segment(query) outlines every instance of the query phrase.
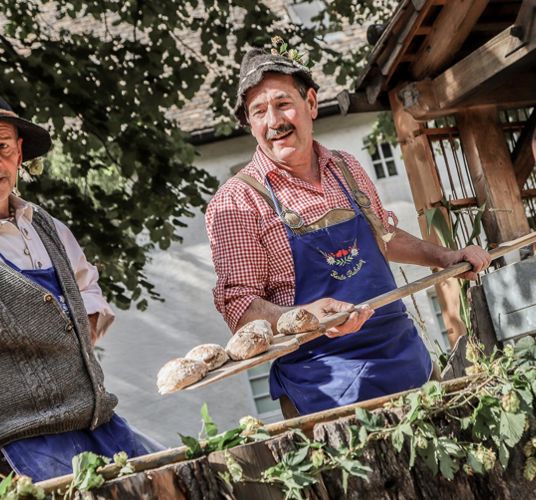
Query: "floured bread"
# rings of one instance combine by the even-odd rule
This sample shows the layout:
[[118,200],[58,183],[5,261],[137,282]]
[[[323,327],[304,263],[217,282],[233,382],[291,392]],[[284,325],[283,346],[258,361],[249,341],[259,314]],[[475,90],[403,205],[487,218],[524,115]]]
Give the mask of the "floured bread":
[[209,370],[213,370],[221,366],[229,360],[229,358],[224,348],[217,344],[202,344],[191,349],[185,356],[185,358],[200,361],[206,364]]
[[192,359],[180,358],[176,358],[166,363],[159,371],[157,378],[157,385],[160,394],[166,394],[171,393],[186,387],[202,379],[208,373],[208,366],[203,362]]
[[277,326],[278,332],[286,335],[312,331],[316,330],[320,327],[320,323],[317,317],[303,308],[295,308],[281,315],[278,321]]
[[248,359],[264,352],[269,348],[273,335],[270,323],[264,320],[255,320],[245,325],[235,333],[226,346],[226,350],[232,360],[241,360]]
[[273,333],[271,325],[268,321],[264,320],[255,320],[248,323],[238,330],[235,335],[239,333],[246,332],[251,332],[263,334],[267,336],[271,342],[273,337]]

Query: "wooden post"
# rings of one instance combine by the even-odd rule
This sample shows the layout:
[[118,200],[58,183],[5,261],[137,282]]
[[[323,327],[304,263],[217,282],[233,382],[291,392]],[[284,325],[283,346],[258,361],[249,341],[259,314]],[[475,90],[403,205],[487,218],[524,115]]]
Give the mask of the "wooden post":
[[[422,236],[426,240],[437,244],[441,244],[435,232],[428,233],[424,211],[443,199],[443,194],[438,176],[433,153],[427,136],[422,134],[423,126],[418,122],[406,111],[398,95],[400,86],[389,92],[393,117],[417,213]],[[460,288],[457,279],[451,279],[435,286],[450,344],[453,347],[460,336],[466,334],[466,328],[460,316]]]
[[489,243],[496,244],[519,237],[529,232],[529,226],[526,216],[519,187],[504,133],[498,119],[498,112],[495,106],[465,110],[456,115],[461,141],[474,187],[478,204],[486,203],[486,209],[482,221]]

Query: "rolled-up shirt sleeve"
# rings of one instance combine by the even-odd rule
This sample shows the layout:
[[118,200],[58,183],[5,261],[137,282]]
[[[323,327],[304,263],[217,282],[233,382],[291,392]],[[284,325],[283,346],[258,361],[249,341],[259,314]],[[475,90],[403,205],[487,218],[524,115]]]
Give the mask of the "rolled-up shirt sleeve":
[[224,189],[215,196],[208,206],[206,214],[206,225],[214,264],[218,282],[213,290],[215,305],[233,332],[240,319],[254,299],[266,297],[265,288],[268,277],[268,258],[266,250],[261,241],[258,215],[255,211],[243,198]]
[[97,332],[98,337],[104,335],[114,320],[115,314],[103,296],[102,291],[98,283],[99,274],[97,268],[87,261],[83,251],[70,230],[62,223],[54,218],[54,223],[72,266],[79,289],[88,315],[98,313]]

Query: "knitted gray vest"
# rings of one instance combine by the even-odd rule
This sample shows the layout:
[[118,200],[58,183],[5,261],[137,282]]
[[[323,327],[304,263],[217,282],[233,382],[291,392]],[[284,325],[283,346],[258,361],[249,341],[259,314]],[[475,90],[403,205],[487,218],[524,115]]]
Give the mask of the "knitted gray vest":
[[95,358],[90,339],[90,329],[86,311],[68,257],[50,216],[42,209],[34,206],[33,223],[51,259],[72,317],[72,321],[62,310],[59,304],[46,289],[28,279],[0,261],[0,446],[22,438],[81,429],[93,428],[110,420],[118,399],[105,391],[103,384],[103,374],[100,366]]

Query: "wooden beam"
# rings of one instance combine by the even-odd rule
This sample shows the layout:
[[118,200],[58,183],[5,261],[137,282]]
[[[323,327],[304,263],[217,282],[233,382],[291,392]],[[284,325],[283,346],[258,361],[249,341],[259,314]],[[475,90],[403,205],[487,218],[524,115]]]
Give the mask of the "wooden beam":
[[418,52],[417,58],[411,69],[412,77],[418,80],[434,75],[440,70],[450,63],[469,35],[473,27],[488,4],[489,0],[450,0],[443,7],[432,27],[432,31],[428,36]]
[[487,105],[497,105],[500,109],[530,107],[536,105],[536,71],[507,71],[496,80],[492,80],[482,84],[478,87],[465,89],[466,96],[456,102],[444,98],[449,91],[439,86],[444,83],[438,79],[432,80],[427,79],[417,82],[408,83],[401,88],[400,96],[406,110],[418,121],[424,121],[460,112],[464,109],[474,107],[479,107]]
[[536,141],[536,136],[534,136],[536,125],[536,110],[533,110],[530,117],[527,121],[517,142],[514,150],[512,154],[512,159],[517,180],[518,186],[522,189],[528,178],[534,169],[536,161],[533,153],[533,149],[536,145],[533,145],[533,141]]
[[441,107],[446,107],[446,102],[453,106],[477,90],[482,85],[522,60],[528,60],[530,56],[536,54],[536,33],[533,34],[532,38],[527,44],[512,52],[511,47],[519,41],[510,33],[512,29],[508,28],[493,38],[468,56],[452,66],[434,79],[434,86],[436,98]]
[[[436,206],[444,197],[437,171],[433,152],[428,138],[423,132],[424,126],[416,121],[410,114],[405,111],[396,88],[389,93],[393,117],[416,209],[419,216],[419,224],[423,239],[441,244],[435,232],[428,234],[425,214],[425,210]],[[454,278],[435,286],[450,344],[454,345],[458,338],[466,333],[465,325],[460,317],[459,286],[458,282]]]
[[499,121],[496,106],[478,109],[466,110],[456,115],[462,145],[475,191],[478,205],[485,203],[487,209],[484,213],[482,220],[489,244],[497,244],[523,235],[529,232],[529,226],[517,181],[503,130]]

